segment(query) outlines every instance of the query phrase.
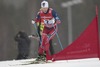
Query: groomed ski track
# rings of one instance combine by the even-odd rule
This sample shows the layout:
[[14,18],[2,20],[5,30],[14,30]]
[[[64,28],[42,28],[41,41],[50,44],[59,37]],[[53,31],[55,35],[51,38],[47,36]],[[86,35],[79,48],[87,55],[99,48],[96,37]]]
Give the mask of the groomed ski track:
[[6,61],[0,61],[0,67],[100,67],[100,60],[97,58],[88,58],[90,59],[85,59],[71,60],[66,60],[56,61],[51,63],[37,64],[27,64],[31,61],[34,61],[34,59],[18,60],[14,60]]

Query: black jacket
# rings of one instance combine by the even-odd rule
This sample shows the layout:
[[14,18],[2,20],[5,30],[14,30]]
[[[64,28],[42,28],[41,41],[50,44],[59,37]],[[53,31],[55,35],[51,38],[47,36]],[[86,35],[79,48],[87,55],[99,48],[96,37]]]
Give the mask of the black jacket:
[[18,42],[18,49],[19,53],[20,53],[24,55],[24,54],[28,54],[29,53],[29,49],[31,40],[29,39],[27,34],[24,32],[18,32],[18,33],[15,37],[15,41]]

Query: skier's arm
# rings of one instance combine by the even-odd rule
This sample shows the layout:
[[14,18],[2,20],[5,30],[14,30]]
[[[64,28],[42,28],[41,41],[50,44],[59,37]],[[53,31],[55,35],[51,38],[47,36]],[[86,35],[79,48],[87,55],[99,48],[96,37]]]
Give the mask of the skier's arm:
[[60,19],[59,18],[57,13],[53,10],[52,9],[52,14],[55,20],[55,25],[61,23]]
[[36,23],[38,27],[40,20],[40,16],[39,12],[38,12],[36,17],[34,21],[32,18],[32,24]]
[[38,11],[36,18],[35,17],[35,22],[38,23],[40,22],[40,13]]
[[35,26],[39,37],[41,37],[40,32],[42,29],[41,21],[40,14],[38,11],[36,18],[34,19],[36,20],[32,20],[32,24],[36,24],[33,26]]

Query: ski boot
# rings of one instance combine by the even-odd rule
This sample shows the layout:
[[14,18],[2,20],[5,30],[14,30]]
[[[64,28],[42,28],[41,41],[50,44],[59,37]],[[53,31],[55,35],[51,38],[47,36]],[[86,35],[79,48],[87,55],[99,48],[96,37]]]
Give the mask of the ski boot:
[[36,61],[41,61],[41,55],[37,55],[39,56],[36,58]]

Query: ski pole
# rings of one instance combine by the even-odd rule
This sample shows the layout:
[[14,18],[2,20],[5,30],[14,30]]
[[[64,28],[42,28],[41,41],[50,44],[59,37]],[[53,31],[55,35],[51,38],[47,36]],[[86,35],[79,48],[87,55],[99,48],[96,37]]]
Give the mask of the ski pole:
[[[62,44],[60,40],[59,36],[53,24],[52,23],[52,27],[53,27],[56,34],[57,38],[62,50],[63,50]],[[54,23],[54,18],[53,21]],[[47,25],[47,22],[46,23]],[[57,26],[57,25],[56,24],[56,26]]]
[[61,41],[57,32],[53,24],[53,27],[55,31],[57,38],[62,50],[63,50],[63,47]]
[[33,24],[37,34],[39,36],[37,28],[35,21],[32,20],[32,24]]
[[[32,24],[34,25],[37,35],[39,36],[39,34],[37,28],[35,21],[32,20]],[[40,37],[39,43],[40,41],[40,45],[43,49],[42,43],[43,41]]]
[[[35,29],[38,36],[39,38],[39,34],[37,28],[35,21],[32,20],[32,24],[33,24]],[[41,40],[39,41],[40,43],[41,45]]]

